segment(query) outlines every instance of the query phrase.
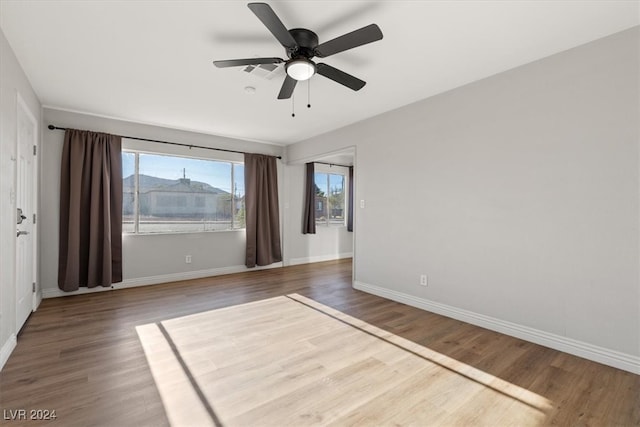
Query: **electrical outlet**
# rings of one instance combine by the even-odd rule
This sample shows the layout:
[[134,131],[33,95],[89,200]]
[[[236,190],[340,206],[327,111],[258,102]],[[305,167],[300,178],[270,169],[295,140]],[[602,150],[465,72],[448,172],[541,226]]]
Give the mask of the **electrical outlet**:
[[192,256],[190,255],[186,255],[185,258],[185,262],[186,264],[190,264],[192,261]]
[[366,200],[362,199],[360,201],[360,208],[365,208],[365,201]]
[[427,275],[424,275],[424,274],[420,276],[420,285],[424,286],[428,286],[428,279]]

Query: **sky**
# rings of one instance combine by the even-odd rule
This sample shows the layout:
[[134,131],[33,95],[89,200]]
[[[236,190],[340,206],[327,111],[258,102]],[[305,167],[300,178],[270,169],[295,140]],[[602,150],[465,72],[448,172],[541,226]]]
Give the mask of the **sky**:
[[[181,157],[146,154],[140,153],[139,174],[174,180],[185,177],[194,181],[204,182],[227,192],[231,192],[230,184],[231,180],[231,163]],[[133,175],[135,170],[135,154],[130,152],[122,152],[123,166],[123,178]],[[244,165],[234,163],[236,187],[240,196],[244,195]]]
[[[332,190],[343,190],[344,182],[344,176],[342,175],[322,173],[315,173],[315,184],[326,194]],[[329,182],[327,184],[327,174],[329,178]],[[329,185],[329,190],[328,192],[327,185]]]

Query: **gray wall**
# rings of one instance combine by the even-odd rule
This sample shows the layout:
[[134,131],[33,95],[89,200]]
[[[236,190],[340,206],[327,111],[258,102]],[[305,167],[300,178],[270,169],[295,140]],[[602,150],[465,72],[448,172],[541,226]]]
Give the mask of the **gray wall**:
[[[202,233],[144,235],[123,235],[123,284],[115,285],[116,288],[131,285],[150,284],[245,270],[244,259],[245,235],[243,230]],[[283,150],[280,146],[263,144],[146,125],[45,108],[43,113],[44,125],[53,124],[60,127],[69,127],[198,145],[275,155],[281,155]],[[41,241],[40,254],[41,281],[45,297],[64,295],[57,287],[57,281],[60,166],[64,132],[45,130],[43,135],[42,164],[42,174],[45,178],[42,187]],[[242,155],[178,147],[128,140],[123,140],[123,147],[151,151],[187,155],[207,156],[223,160],[242,161]],[[284,165],[279,167],[279,179],[282,193]],[[185,264],[185,255],[192,255],[192,264]],[[87,292],[86,288],[81,288],[80,293]]]
[[16,327],[15,298],[15,272],[16,254],[15,250],[16,234],[16,209],[14,196],[16,189],[16,165],[14,160],[16,156],[17,120],[17,96],[20,95],[40,124],[41,105],[6,39],[4,35],[0,30],[0,369],[4,363],[15,341]]
[[[365,209],[356,208],[355,273],[356,286],[417,305],[439,307],[470,319],[482,319],[549,340],[595,355],[602,349],[627,369],[640,370],[639,197],[639,93],[638,89],[639,31],[637,27],[288,147],[287,154],[290,162],[350,146],[357,145],[356,200],[365,199]],[[419,286],[419,274],[428,274],[428,287]],[[389,214],[388,203],[394,203],[398,208]]]

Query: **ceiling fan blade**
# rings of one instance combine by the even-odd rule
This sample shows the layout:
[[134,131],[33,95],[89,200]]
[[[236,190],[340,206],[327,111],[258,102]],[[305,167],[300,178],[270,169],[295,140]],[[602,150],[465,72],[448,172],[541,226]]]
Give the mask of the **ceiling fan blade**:
[[213,63],[216,67],[221,68],[240,66],[250,65],[271,64],[276,64],[284,62],[284,60],[280,58],[249,58],[245,59],[223,60],[217,61],[213,61]]
[[357,78],[338,69],[323,63],[318,63],[316,66],[316,72],[321,75],[328,78],[353,90],[356,91],[360,90],[367,83]]
[[256,15],[267,28],[284,47],[290,49],[295,50],[298,46],[295,40],[269,5],[265,3],[249,3],[248,6],[251,11]]
[[298,81],[294,79],[287,75],[284,81],[277,99],[289,99],[292,95]]
[[316,56],[325,57],[347,50],[382,39],[383,35],[379,27],[375,23],[364,27],[318,45],[315,50]]

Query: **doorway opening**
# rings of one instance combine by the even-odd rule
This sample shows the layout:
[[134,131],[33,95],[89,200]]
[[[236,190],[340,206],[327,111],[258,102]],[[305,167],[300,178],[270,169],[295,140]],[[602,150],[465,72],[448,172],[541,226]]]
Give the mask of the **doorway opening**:
[[[292,201],[300,200],[300,217],[297,216],[298,207],[293,207],[290,211],[295,227],[294,231],[298,237],[293,238],[296,253],[291,260],[291,264],[350,258],[352,259],[352,283],[355,277],[356,261],[356,231],[357,227],[355,211],[358,207],[353,202],[356,198],[357,186],[356,147],[349,147],[332,152],[325,153],[298,160],[292,165],[300,169],[293,174],[299,174],[299,179],[292,180],[291,185],[296,181],[301,182],[300,189],[292,187]],[[313,163],[314,184],[315,192],[307,186],[307,174],[311,172],[303,166],[307,163]],[[315,234],[312,227],[301,234],[298,224],[307,223],[315,218]],[[315,193],[312,209],[309,199],[311,193]],[[307,212],[313,211],[314,215],[305,214],[301,211]]]

